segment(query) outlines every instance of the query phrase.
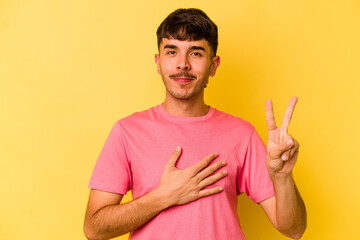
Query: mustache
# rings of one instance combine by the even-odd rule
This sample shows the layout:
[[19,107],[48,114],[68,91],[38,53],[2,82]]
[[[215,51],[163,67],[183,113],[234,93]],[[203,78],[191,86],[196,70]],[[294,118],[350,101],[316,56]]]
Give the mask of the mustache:
[[182,72],[180,73],[175,74],[168,76],[171,78],[175,78],[184,77],[194,79],[197,77],[193,75],[186,72]]

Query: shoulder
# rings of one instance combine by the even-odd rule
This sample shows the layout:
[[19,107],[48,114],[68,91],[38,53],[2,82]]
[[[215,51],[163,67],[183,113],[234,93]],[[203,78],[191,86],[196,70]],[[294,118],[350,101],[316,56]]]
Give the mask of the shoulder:
[[231,128],[235,130],[239,130],[243,132],[248,132],[250,133],[254,131],[254,126],[249,122],[237,116],[215,109],[214,118],[214,120],[221,124],[225,125],[229,128]]
[[237,146],[240,152],[245,152],[249,144],[257,133],[254,126],[250,122],[243,119],[239,117],[222,111],[216,110],[216,112],[214,115],[214,119],[221,124],[216,124],[216,131],[217,135],[223,139],[231,139]]
[[142,111],[134,112],[134,113],[119,120],[115,123],[115,127],[122,129],[127,128],[136,127],[140,125],[145,125],[149,124],[158,118],[158,114],[157,107],[159,106],[155,106],[148,109]]

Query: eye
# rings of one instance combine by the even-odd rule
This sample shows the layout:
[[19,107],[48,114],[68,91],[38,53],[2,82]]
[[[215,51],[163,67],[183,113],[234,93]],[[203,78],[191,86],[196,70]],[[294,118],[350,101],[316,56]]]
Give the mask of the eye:
[[201,53],[197,52],[193,52],[192,55],[195,56],[199,57],[202,56]]
[[166,53],[169,55],[174,55],[176,52],[172,50],[171,50]]

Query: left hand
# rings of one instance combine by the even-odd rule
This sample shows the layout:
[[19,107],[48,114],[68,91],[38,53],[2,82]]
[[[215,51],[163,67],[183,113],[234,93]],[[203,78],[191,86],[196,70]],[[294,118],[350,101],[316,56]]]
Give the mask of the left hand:
[[270,175],[275,175],[279,173],[287,174],[292,173],[292,170],[295,165],[298,155],[299,143],[287,133],[288,128],[295,106],[297,102],[297,97],[292,97],[290,101],[284,116],[281,128],[277,127],[274,117],[272,101],[267,99],[266,104],[266,119],[268,127],[268,134],[267,157],[267,167]]

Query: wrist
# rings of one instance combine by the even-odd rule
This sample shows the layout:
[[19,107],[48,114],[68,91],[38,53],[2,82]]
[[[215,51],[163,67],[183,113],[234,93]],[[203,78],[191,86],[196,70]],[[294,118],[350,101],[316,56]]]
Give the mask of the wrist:
[[154,201],[156,201],[159,205],[162,210],[163,210],[172,206],[176,204],[172,203],[171,196],[168,196],[167,191],[163,191],[165,190],[161,188],[161,186],[160,186],[156,188],[152,191],[152,192],[155,198]]
[[274,172],[269,174],[272,180],[274,185],[279,185],[279,184],[283,185],[284,184],[294,183],[294,181],[292,171],[288,173],[278,172]]

